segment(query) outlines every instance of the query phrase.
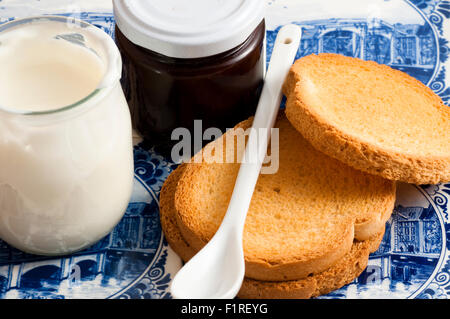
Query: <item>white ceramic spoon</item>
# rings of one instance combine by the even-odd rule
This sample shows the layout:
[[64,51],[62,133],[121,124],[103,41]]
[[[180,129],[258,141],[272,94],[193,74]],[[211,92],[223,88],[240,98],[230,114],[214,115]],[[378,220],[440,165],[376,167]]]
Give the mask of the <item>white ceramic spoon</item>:
[[[245,271],[242,237],[246,216],[267,150],[271,132],[277,116],[282,96],[281,88],[298,50],[301,36],[301,28],[295,25],[286,25],[280,29],[277,36],[251,131],[245,153],[255,159],[255,155],[257,160],[242,162],[237,178],[232,196],[225,216],[217,232],[204,248],[197,253],[177,274],[171,283],[171,292],[174,298],[185,299],[211,299],[234,298],[237,294],[243,282]],[[258,154],[251,154],[247,153],[256,149]]]

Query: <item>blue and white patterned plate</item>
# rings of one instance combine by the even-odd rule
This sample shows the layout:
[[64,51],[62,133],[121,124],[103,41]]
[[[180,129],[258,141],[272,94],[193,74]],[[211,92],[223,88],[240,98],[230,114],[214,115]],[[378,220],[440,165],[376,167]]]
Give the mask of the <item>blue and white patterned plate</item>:
[[[142,145],[135,146],[135,179],[133,195],[124,217],[114,230],[96,245],[81,252],[60,258],[35,256],[23,253],[0,241],[0,298],[170,298],[169,283],[182,264],[180,259],[170,248],[164,238],[159,221],[158,201],[161,185],[175,166],[152,149],[147,149]],[[267,30],[267,61],[269,59],[277,29],[290,22],[303,27],[303,37],[297,57],[320,52],[333,52],[379,62],[408,73],[432,88],[448,105],[450,97],[447,77],[449,46],[447,33],[450,15],[450,2],[435,0],[268,0]],[[449,218],[450,184],[416,186],[400,183],[394,214],[386,224],[386,231],[380,248],[371,255],[367,269],[350,284],[321,298],[448,298],[450,291],[450,227]],[[70,15],[87,21],[103,29],[112,36],[114,23],[110,1],[64,0],[0,0],[0,23],[25,15],[48,14]]]

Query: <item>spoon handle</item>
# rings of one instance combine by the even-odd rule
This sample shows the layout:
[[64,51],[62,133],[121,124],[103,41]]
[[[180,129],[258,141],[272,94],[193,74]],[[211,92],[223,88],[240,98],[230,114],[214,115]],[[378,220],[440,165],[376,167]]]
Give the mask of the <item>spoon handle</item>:
[[301,28],[295,25],[291,24],[283,27],[279,30],[273,49],[263,88],[243,158],[226,215],[219,229],[218,233],[224,228],[232,227],[240,234],[242,233],[247,213],[266,153],[271,134],[272,129],[276,120],[282,96],[282,86],[297,53],[301,37]]
[[[175,298],[201,298],[232,298],[236,296],[243,282],[245,271],[242,237],[246,216],[267,149],[270,137],[271,130],[275,122],[282,96],[281,87],[298,49],[302,30],[296,25],[289,25],[280,29],[277,36],[263,88],[251,131],[244,154],[245,158],[241,165],[231,199],[227,211],[219,229],[205,247],[201,250],[181,269],[172,282],[171,291]],[[197,276],[202,277],[199,283]]]

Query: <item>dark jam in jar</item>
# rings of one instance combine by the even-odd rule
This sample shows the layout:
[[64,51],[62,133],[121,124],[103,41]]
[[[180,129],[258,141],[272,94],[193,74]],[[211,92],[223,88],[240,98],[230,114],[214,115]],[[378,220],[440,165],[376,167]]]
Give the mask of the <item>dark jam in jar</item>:
[[198,58],[174,58],[162,55],[132,43],[117,26],[115,31],[116,41],[121,52],[124,66],[122,84],[131,111],[133,126],[150,145],[162,147],[163,154],[169,152],[171,147],[178,142],[171,140],[172,130],[182,126],[193,132],[194,120],[202,120],[203,131],[210,127],[219,128],[222,132],[254,114],[257,106],[265,70],[264,51],[265,24],[263,20],[246,40],[235,48],[219,54]]

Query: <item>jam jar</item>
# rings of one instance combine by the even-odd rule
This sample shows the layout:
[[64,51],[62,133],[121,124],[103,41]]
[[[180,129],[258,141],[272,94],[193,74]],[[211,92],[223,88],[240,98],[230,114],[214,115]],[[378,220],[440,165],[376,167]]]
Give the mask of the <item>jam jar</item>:
[[[218,128],[222,132],[254,114],[259,98],[265,71],[265,24],[264,19],[265,1],[257,0],[199,0],[191,1],[169,0],[136,1],[128,0],[113,0],[116,25],[115,36],[124,63],[122,84],[130,109],[134,128],[151,146],[159,146],[160,151],[166,154],[177,141],[172,139],[173,130],[180,127],[187,128],[193,135],[195,120],[201,120],[201,133],[210,127]],[[210,141],[205,140],[202,145]]]

